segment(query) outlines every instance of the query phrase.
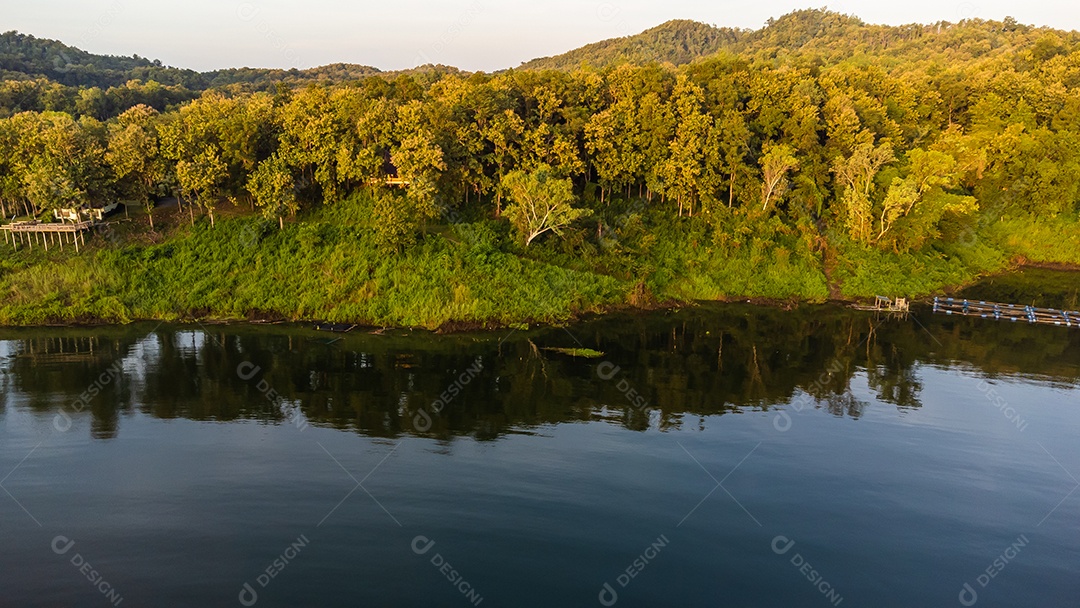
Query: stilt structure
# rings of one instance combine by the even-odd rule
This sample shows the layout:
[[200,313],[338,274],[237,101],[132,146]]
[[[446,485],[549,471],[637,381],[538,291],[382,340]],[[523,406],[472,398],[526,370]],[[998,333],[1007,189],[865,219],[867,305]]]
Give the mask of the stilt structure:
[[36,221],[28,221],[0,225],[0,230],[5,232],[5,242],[9,242],[17,251],[20,245],[24,245],[32,249],[35,241],[48,250],[50,242],[54,245],[59,244],[62,250],[65,241],[74,244],[77,252],[81,243],[85,247],[85,232],[91,229],[96,223],[89,221],[84,221],[73,223],[44,223]]
[[896,298],[894,299],[883,296],[876,296],[873,304],[868,305],[864,304],[857,304],[852,307],[861,310],[896,314],[899,315],[905,315],[909,312],[910,304],[906,298]]

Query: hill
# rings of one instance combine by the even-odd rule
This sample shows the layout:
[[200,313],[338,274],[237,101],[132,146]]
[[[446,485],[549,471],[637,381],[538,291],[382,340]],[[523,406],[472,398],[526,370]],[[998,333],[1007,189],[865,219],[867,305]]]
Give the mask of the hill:
[[162,66],[159,60],[151,60],[134,55],[130,57],[92,54],[61,42],[10,31],[0,34],[0,80],[22,80],[43,78],[68,86],[81,86],[105,88],[122,85],[130,80],[155,81],[164,85],[181,85],[194,90],[204,84],[204,78],[195,71]]
[[584,64],[600,67],[623,61],[633,63],[658,62],[679,65],[688,63],[699,57],[710,55],[736,44],[748,33],[743,30],[717,27],[689,20],[673,20],[636,35],[596,42],[557,56],[534,59],[521,65],[519,69],[572,69]]
[[380,69],[356,64],[337,63],[304,70],[295,69],[253,68],[234,68],[217,70],[200,74],[206,81],[205,88],[222,87],[239,84],[255,90],[268,90],[278,83],[294,85],[314,82],[327,83],[339,83],[357,80],[381,73]]
[[368,66],[340,63],[308,69],[240,68],[224,69],[201,73],[192,70],[165,66],[158,60],[152,60],[135,55],[130,57],[92,54],[61,42],[10,31],[0,35],[0,80],[29,80],[42,79],[73,87],[97,87],[103,89],[124,86],[128,81],[156,82],[162,85],[183,87],[192,91],[201,91],[210,88],[241,85],[249,89],[272,89],[277,83],[300,84],[311,82],[347,82],[380,73],[379,69]]
[[654,62],[681,65],[724,52],[749,60],[782,61],[809,58],[819,64],[830,65],[855,58],[868,56],[890,66],[903,62],[933,61],[962,62],[998,56],[1033,47],[1042,40],[1039,52],[1043,58],[1064,53],[1080,44],[1080,33],[1020,24],[1008,16],[1000,21],[970,19],[955,23],[944,22],[894,26],[869,24],[856,17],[822,9],[807,9],[793,12],[776,19],[769,19],[765,27],[755,30],[724,28],[687,20],[671,21],[636,35],[593,43],[557,56],[540,58],[523,63],[519,69],[574,69],[582,65],[601,67],[623,62],[635,64]]
[[[966,61],[1005,54],[1033,46],[1043,38],[1041,55],[1061,54],[1080,44],[1080,33],[1026,26],[1008,17],[1001,21],[971,20],[895,26],[868,24],[856,17],[821,9],[806,9],[768,20],[764,27],[756,30],[720,27],[690,20],[672,20],[636,35],[600,41],[555,56],[532,59],[515,69],[533,70],[571,70],[586,65],[600,68],[618,63],[644,64],[654,62],[679,66],[723,52],[748,60],[785,61],[807,57],[820,64],[833,64],[864,55],[887,64],[929,60]],[[372,66],[338,63],[304,70],[242,67],[202,72],[163,65],[160,61],[134,55],[130,57],[93,54],[60,42],[11,31],[0,34],[0,81],[45,81],[75,88],[119,88],[134,80],[197,92],[215,88],[273,91],[278,83],[294,86],[315,83],[333,84],[353,81],[380,74],[390,76],[423,72],[461,73],[449,66],[424,66],[411,70],[384,72]]]

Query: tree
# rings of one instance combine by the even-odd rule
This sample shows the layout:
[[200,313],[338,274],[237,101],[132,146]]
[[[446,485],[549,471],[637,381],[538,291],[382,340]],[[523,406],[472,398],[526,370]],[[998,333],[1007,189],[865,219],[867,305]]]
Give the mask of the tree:
[[643,120],[640,108],[645,94],[642,90],[642,68],[624,65],[615,69],[608,77],[608,86],[613,102],[601,111],[593,113],[584,126],[585,148],[591,156],[591,163],[595,168],[601,187],[601,203],[605,200],[606,190],[625,187],[629,190],[630,186],[641,181],[644,171],[647,144],[644,131],[647,121]]
[[908,250],[916,248],[938,234],[938,224],[946,214],[965,215],[977,210],[978,206],[974,197],[947,192],[957,186],[961,172],[954,157],[942,151],[914,149],[907,153],[908,167],[907,176],[894,178],[884,198],[879,218],[879,230],[873,241],[882,245],[890,242],[895,250]]
[[511,109],[506,109],[502,112],[494,115],[485,128],[481,130],[483,137],[490,143],[491,151],[486,159],[495,166],[495,189],[496,203],[495,216],[499,218],[502,208],[502,199],[504,192],[502,184],[505,176],[518,160],[520,153],[520,139],[524,132],[524,121]]
[[89,116],[98,119],[102,119],[106,118],[107,110],[107,100],[102,90],[96,86],[91,88],[79,90],[75,106],[76,112],[80,115]]
[[842,189],[842,194],[840,200],[842,217],[852,239],[859,242],[867,243],[872,239],[873,201],[875,178],[882,167],[895,160],[892,146],[887,143],[875,146],[871,140],[858,145],[852,155],[846,158],[841,157],[834,161],[833,170]]
[[397,253],[415,239],[419,228],[421,220],[414,205],[405,197],[385,189],[376,195],[372,209],[373,236],[376,244],[380,249],[388,253]]
[[763,181],[762,186],[762,211],[766,210],[772,201],[781,197],[787,192],[787,173],[798,168],[799,163],[795,156],[795,150],[786,144],[772,146],[767,149],[760,160]]
[[700,190],[700,179],[703,172],[705,143],[710,129],[710,119],[702,110],[703,90],[685,76],[681,75],[674,91],[672,103],[675,109],[676,122],[675,137],[669,145],[670,155],[661,166],[660,173],[666,183],[669,195],[674,194],[678,202],[678,215],[682,215],[685,203],[689,208],[689,214],[693,216],[693,204]]
[[589,215],[591,211],[572,207],[575,198],[570,180],[557,178],[550,167],[542,165],[534,171],[527,173],[520,170],[513,171],[503,178],[502,184],[510,202],[506,210],[505,215],[523,238],[527,246],[540,235],[550,231],[556,234],[561,234],[561,230],[577,219]]
[[18,115],[19,158],[16,162],[16,170],[22,177],[26,197],[31,203],[33,213],[64,207],[77,207],[111,196],[112,186],[108,168],[102,161],[105,154],[102,138],[103,130],[101,123],[91,118],[74,121],[70,115],[60,113]]
[[153,229],[154,191],[157,184],[163,179],[166,170],[159,149],[159,138],[156,125],[157,111],[145,105],[137,105],[121,114],[116,123],[110,125],[108,148],[106,160],[113,170],[116,177],[131,196],[146,208],[151,229]]
[[[592,155],[592,161],[600,181],[601,191],[600,202],[604,203],[606,189],[613,186],[617,187],[629,181],[632,175],[632,150],[627,150],[626,142],[632,131],[621,128],[616,106],[595,114],[585,126],[585,143],[587,151]],[[635,129],[636,125],[631,124],[629,129]]]
[[217,201],[221,194],[221,185],[227,177],[227,168],[215,149],[207,148],[190,161],[184,160],[177,162],[176,167],[177,178],[182,192],[197,204],[207,210],[213,227],[214,217],[213,212]]
[[253,173],[249,176],[247,188],[254,199],[256,205],[260,207],[267,216],[276,216],[279,220],[279,227],[283,228],[283,217],[284,213],[295,214],[299,207],[296,191],[296,181],[288,164],[280,155],[276,154],[261,162]]
[[389,99],[373,99],[358,103],[355,109],[349,106],[337,109],[340,114],[353,109],[351,118],[356,139],[355,147],[344,145],[339,147],[337,162],[339,171],[342,177],[361,184],[370,183],[382,177],[385,150],[391,141],[397,113],[394,103]]
[[750,170],[745,161],[749,149],[750,131],[743,116],[735,112],[728,112],[722,118],[717,120],[710,132],[707,154],[712,157],[708,167],[726,177],[728,196],[727,207],[733,207],[736,195],[736,181],[741,173],[748,174]]
[[437,214],[435,203],[440,175],[447,169],[442,148],[437,144],[437,135],[423,116],[423,104],[417,100],[401,107],[399,114],[399,125],[401,136],[401,142],[391,157],[399,177],[409,182],[407,198],[422,218],[434,218]]
[[346,90],[335,91],[327,87],[313,85],[293,93],[288,103],[278,111],[282,131],[278,144],[283,157],[319,186],[324,202],[333,203],[341,199],[342,188],[352,179],[360,179],[377,164],[381,165],[381,156],[362,152],[359,140],[361,129],[371,128],[364,120],[366,113],[356,107],[357,97]]

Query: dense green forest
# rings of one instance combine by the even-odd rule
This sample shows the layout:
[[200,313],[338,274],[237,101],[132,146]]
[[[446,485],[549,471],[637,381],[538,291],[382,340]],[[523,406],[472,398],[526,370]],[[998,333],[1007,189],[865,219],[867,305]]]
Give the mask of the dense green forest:
[[[153,79],[154,62],[120,58],[86,68],[93,75],[145,72],[147,78],[113,85],[61,84],[42,71],[0,84],[0,212],[48,219],[56,208],[126,200],[132,216],[115,222],[89,253],[24,251],[0,253],[0,323],[37,323],[58,320],[272,316],[423,326],[551,321],[615,306],[740,297],[811,300],[876,294],[920,296],[1023,261],[1080,265],[1080,35],[1003,20],[887,27],[820,9],[789,14],[756,31],[724,30],[690,22],[672,22],[636,37],[609,41],[525,68],[490,74],[436,68],[392,74],[325,68],[317,82],[238,70],[220,82]],[[4,68],[34,63],[13,54],[9,43]]]

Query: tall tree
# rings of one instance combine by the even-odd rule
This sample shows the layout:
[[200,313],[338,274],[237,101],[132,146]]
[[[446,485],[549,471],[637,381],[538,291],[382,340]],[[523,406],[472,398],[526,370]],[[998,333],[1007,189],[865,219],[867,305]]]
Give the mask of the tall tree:
[[181,160],[176,163],[176,170],[177,178],[182,191],[187,198],[207,211],[212,227],[214,224],[214,210],[218,201],[222,195],[222,186],[228,177],[227,168],[216,149],[212,148],[206,148],[190,160]]
[[875,190],[875,178],[883,166],[895,160],[893,149],[890,144],[875,145],[872,141],[866,141],[856,146],[854,153],[846,158],[842,157],[833,162],[833,170],[842,189],[840,201],[840,214],[852,240],[867,243],[872,240],[873,204],[873,197]]
[[538,237],[547,232],[561,234],[561,230],[576,220],[589,214],[588,210],[575,208],[571,205],[575,200],[571,180],[563,178],[558,178],[551,168],[541,164],[536,171],[528,172],[517,170],[506,175],[503,180],[503,186],[510,202],[505,214],[521,236],[526,246],[530,244]]
[[156,123],[158,114],[156,110],[144,105],[138,105],[122,113],[109,128],[109,138],[106,159],[126,193],[146,208],[151,229],[154,227],[153,221],[154,199],[156,186],[165,178],[166,168],[159,147],[159,139]]
[[296,179],[288,162],[280,155],[276,154],[261,162],[249,178],[247,188],[254,199],[256,205],[263,210],[264,215],[275,217],[279,220],[279,227],[283,227],[283,216],[287,214],[294,215],[299,208]]
[[766,210],[770,204],[781,197],[786,193],[788,186],[787,174],[798,168],[799,164],[795,156],[795,150],[786,144],[770,146],[763,155],[760,161],[762,176],[762,187],[761,191],[762,211]]

